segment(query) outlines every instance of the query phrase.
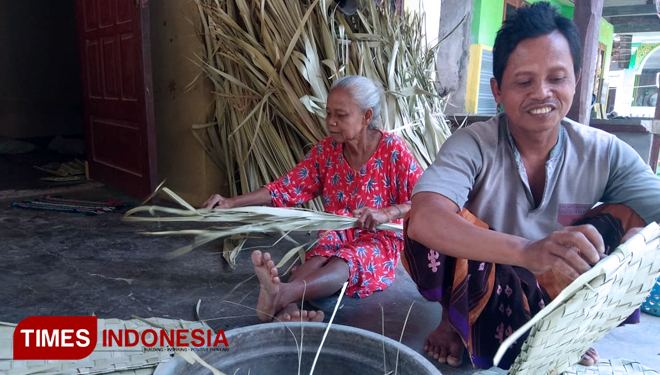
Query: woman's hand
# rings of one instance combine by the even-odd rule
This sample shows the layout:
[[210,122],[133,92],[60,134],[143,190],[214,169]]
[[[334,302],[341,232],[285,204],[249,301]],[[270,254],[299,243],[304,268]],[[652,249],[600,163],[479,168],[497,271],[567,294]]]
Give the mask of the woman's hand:
[[588,224],[584,225],[566,227],[552,233],[546,237],[537,241],[530,241],[524,249],[524,257],[523,266],[537,275],[553,269],[572,278],[576,278],[581,274],[587,271],[600,260],[604,257],[605,246],[601,236],[594,226]]
[[379,224],[386,223],[390,221],[390,219],[384,210],[378,209],[373,209],[368,207],[364,207],[355,210],[351,213],[356,217],[357,217],[356,226],[357,227],[364,230],[372,230],[376,228]]
[[225,209],[252,206],[260,206],[270,204],[272,203],[270,191],[264,187],[259,188],[259,189],[249,193],[228,198],[223,197],[219,194],[215,194],[209,197],[203,204],[203,208],[212,209]]
[[210,209],[221,209],[234,208],[231,198],[226,198],[218,194],[214,194],[208,198],[203,204],[203,208]]

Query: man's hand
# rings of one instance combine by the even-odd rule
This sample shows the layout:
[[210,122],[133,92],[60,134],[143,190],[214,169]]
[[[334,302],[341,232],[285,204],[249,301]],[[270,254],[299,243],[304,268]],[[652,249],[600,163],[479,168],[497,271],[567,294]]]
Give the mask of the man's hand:
[[365,230],[373,230],[377,225],[388,222],[389,218],[386,213],[382,210],[378,209],[374,209],[367,207],[362,207],[364,208],[357,209],[352,212],[353,215],[358,218],[356,222],[356,227]]
[[590,224],[577,226],[570,226],[554,232],[539,241],[530,241],[524,249],[523,254],[523,266],[537,275],[553,269],[572,278],[576,278],[581,274],[587,271],[604,256],[605,249],[603,240],[599,232]]
[[212,209],[220,209],[233,208],[231,198],[226,198],[218,194],[214,194],[207,199],[203,204],[203,208]]

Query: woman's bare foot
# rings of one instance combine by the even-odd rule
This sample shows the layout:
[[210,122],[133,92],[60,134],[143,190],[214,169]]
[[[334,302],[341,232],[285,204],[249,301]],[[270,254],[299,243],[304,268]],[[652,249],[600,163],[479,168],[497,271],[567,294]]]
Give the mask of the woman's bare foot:
[[323,322],[324,318],[324,312],[320,310],[312,310],[308,311],[308,317],[310,322]]
[[600,358],[600,357],[597,351],[593,348],[589,348],[582,356],[580,362],[579,360],[579,364],[586,366],[591,366],[598,362]]
[[462,364],[462,356],[464,347],[461,339],[457,332],[453,329],[447,320],[443,317],[438,327],[427,336],[424,343],[424,349],[428,354],[430,356],[441,363],[445,363],[456,368]]
[[266,322],[270,322],[278,311],[277,308],[278,297],[280,296],[280,280],[278,276],[278,272],[273,261],[272,261],[269,253],[262,254],[260,250],[254,250],[251,256],[251,259],[254,265],[254,269],[260,283],[260,291],[257,306],[257,315],[260,320]]
[[319,310],[317,311],[311,310],[311,311],[299,309],[296,303],[290,303],[275,315],[275,320],[287,322],[290,321],[297,322],[295,321],[314,322],[322,322],[324,318],[324,312]]

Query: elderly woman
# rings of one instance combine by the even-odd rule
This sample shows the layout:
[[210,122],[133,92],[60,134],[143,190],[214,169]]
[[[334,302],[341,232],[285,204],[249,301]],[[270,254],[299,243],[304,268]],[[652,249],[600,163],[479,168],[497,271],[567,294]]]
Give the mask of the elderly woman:
[[330,136],[314,146],[303,161],[281,178],[251,193],[231,198],[213,195],[203,205],[207,208],[228,208],[255,205],[295,206],[321,195],[326,213],[357,217],[355,227],[347,230],[321,232],[318,245],[306,254],[306,261],[296,269],[287,282],[281,281],[271,256],[257,250],[252,253],[252,261],[261,285],[257,309],[258,316],[262,321],[281,320],[298,320],[323,321],[323,311],[301,311],[296,303],[329,296],[340,290],[344,282],[348,281],[346,295],[354,297],[365,297],[386,288],[392,283],[403,241],[400,233],[374,229],[377,225],[392,221],[398,222],[409,211],[412,189],[422,172],[401,138],[379,129],[382,96],[382,89],[364,76],[347,76],[332,84],[327,100],[326,123]]

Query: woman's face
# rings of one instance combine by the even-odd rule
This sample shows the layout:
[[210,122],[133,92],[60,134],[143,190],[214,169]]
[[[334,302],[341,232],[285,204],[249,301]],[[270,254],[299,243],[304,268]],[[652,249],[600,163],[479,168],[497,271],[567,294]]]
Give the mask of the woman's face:
[[373,111],[369,109],[363,112],[359,106],[353,98],[352,94],[345,87],[337,87],[330,92],[328,96],[326,110],[326,125],[332,139],[340,143],[357,139],[361,134],[365,133],[368,126],[372,119]]

